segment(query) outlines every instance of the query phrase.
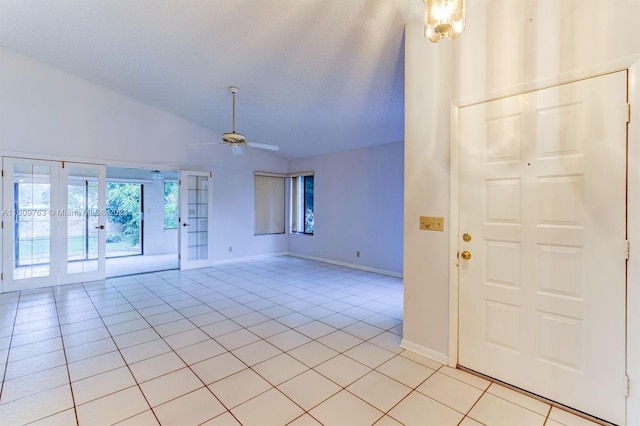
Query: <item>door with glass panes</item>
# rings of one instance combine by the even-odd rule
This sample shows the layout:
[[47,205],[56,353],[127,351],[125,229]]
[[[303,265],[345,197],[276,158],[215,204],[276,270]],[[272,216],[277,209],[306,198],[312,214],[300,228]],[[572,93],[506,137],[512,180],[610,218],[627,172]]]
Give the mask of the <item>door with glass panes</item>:
[[3,271],[2,292],[13,291],[69,283],[103,279],[105,274],[104,250],[105,166],[99,165],[4,157],[2,161],[4,175],[2,193],[3,248],[2,253]]
[[179,220],[180,236],[180,269],[190,269],[209,266],[212,264],[211,249],[210,217],[212,198],[212,185],[211,180],[212,176],[210,172],[180,171],[180,216]]

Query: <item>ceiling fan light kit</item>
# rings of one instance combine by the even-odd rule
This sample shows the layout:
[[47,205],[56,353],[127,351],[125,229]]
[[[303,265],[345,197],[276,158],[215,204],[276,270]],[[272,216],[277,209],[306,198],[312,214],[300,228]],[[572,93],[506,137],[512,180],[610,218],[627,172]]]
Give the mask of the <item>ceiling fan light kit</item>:
[[236,146],[246,143],[246,139],[245,136],[235,131],[235,95],[239,92],[238,88],[234,86],[230,86],[229,90],[232,94],[232,132],[223,133],[222,138],[223,142],[231,145]]

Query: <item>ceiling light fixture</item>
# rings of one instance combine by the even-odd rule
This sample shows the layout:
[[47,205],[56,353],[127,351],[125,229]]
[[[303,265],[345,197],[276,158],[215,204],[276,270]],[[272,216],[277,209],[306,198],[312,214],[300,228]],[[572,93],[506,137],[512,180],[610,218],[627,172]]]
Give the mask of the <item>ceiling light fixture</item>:
[[151,179],[155,181],[160,181],[164,179],[164,177],[161,171],[157,170],[153,170],[152,172],[151,170]]
[[424,0],[426,4],[425,25],[425,35],[431,42],[436,43],[445,37],[452,40],[457,38],[465,28],[464,4],[464,0]]

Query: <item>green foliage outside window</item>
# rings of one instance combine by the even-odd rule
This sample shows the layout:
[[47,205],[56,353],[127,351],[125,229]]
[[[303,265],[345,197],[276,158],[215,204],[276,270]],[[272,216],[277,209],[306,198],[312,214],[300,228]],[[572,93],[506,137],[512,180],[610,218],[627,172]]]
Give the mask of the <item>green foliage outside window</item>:
[[304,234],[314,234],[314,176],[304,176]]
[[107,219],[112,223],[120,224],[122,232],[121,237],[113,235],[110,239],[119,238],[133,245],[138,245],[140,241],[141,197],[141,184],[107,182],[106,201]]
[[164,229],[178,229],[178,182],[164,182]]

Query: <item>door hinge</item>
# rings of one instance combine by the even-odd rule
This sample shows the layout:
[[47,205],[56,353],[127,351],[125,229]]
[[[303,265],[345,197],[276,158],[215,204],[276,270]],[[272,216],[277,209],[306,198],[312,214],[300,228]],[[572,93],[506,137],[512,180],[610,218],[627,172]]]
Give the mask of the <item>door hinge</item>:
[[625,375],[625,396],[628,397],[630,392],[630,380],[628,375]]
[[625,240],[625,259],[628,260],[629,260],[630,256],[630,242],[629,240]]
[[179,261],[181,259],[181,255],[179,253],[178,258]]
[[0,281],[4,280],[3,279],[3,273],[0,273]]
[[627,113],[628,111],[627,118],[627,123],[630,123],[631,117],[631,107],[630,103],[627,103]]

